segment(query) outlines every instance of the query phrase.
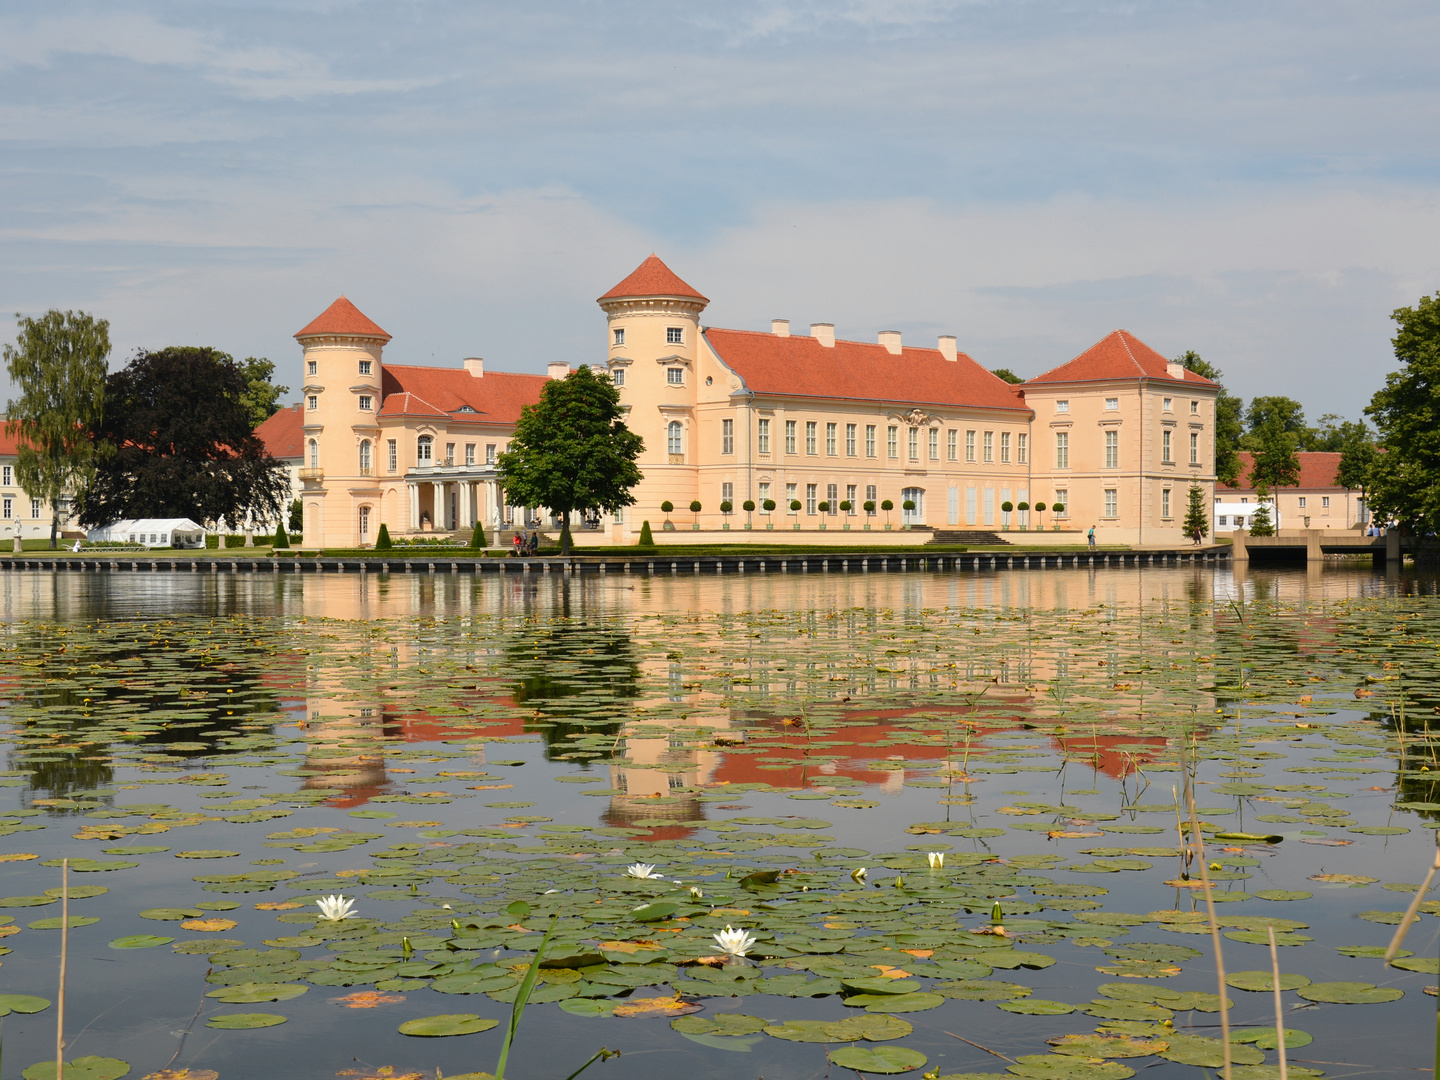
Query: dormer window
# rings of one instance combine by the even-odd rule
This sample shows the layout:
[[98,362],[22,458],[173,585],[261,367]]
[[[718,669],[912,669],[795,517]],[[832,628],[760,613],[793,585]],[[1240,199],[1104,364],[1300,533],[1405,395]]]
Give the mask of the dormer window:
[[454,411],[460,413],[475,413],[476,411],[474,408],[468,405],[463,405]]
[[372,361],[367,359],[358,361],[360,375],[371,375],[372,371]]
[[680,386],[684,386],[684,372],[683,368],[677,367],[671,367],[667,369],[667,382],[669,385]]
[[613,331],[613,345],[620,346],[625,344],[625,332],[624,328],[615,328]]
[[666,331],[666,340],[667,344],[684,344],[683,332],[683,328],[679,327],[668,327]]
[[1068,413],[1070,405],[1069,399],[1057,400],[1055,403],[1055,411],[1058,413]]
[[318,365],[317,361],[312,360],[307,362],[307,375],[312,376],[317,375],[318,369]]

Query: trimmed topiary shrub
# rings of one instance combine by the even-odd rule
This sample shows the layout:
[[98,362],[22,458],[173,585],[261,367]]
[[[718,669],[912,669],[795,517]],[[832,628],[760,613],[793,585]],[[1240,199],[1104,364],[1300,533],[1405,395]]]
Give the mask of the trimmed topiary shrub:
[[483,525],[477,521],[474,527],[470,541],[469,546],[471,550],[480,550],[485,548],[487,544],[486,536]]
[[654,547],[655,543],[653,537],[650,524],[648,520],[643,520],[642,527],[638,543],[640,547]]
[[272,543],[273,549],[288,549],[290,545],[289,539],[285,529],[284,522],[278,524]]
[[375,547],[376,550],[391,550],[393,546],[386,524],[382,522],[379,527]]

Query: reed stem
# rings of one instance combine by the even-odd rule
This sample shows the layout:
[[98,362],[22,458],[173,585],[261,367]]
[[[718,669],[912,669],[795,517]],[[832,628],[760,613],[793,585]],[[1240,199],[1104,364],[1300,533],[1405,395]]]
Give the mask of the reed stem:
[[60,959],[57,998],[56,1059],[56,1080],[63,1080],[64,1024],[66,985],[66,973],[68,950],[68,858],[62,858],[62,906]]
[[1275,939],[1273,925],[1267,925],[1267,932],[1271,957],[1276,1030],[1279,1056],[1279,1080],[1288,1080],[1285,1032],[1283,1021],[1283,1011],[1280,982],[1280,971],[1278,961],[1278,950]]
[[1223,1065],[1222,1080],[1232,1080],[1232,1069],[1226,976],[1221,941],[1208,874],[1207,858],[1190,780],[1187,775],[1186,780],[1186,796],[1191,822],[1191,840],[1198,848],[1203,893],[1205,898],[1211,935],[1214,947],[1217,972],[1221,1027]]

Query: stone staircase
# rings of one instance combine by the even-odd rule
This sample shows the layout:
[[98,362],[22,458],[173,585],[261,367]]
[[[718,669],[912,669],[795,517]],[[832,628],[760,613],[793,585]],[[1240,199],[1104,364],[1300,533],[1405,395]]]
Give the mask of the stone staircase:
[[935,529],[927,543],[936,544],[977,546],[982,545],[1006,545],[1008,541],[995,532],[987,530],[947,530]]

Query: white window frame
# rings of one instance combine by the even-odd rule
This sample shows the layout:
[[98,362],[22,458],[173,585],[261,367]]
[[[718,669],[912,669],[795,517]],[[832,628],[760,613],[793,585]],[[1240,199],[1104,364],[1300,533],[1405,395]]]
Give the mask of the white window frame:
[[1070,410],[1070,403],[1068,399],[1060,399],[1055,402],[1055,411],[1058,413],[1068,413]]
[[1069,469],[1068,454],[1069,449],[1068,432],[1061,431],[1055,433],[1055,460],[1057,469]]
[[994,432],[987,429],[983,434],[983,458],[985,463],[993,463],[994,457]]
[[1105,468],[1110,469],[1118,469],[1119,463],[1118,430],[1106,430],[1104,434],[1105,440],[1104,452],[1105,458]]
[[757,452],[761,454],[770,454],[770,418],[759,418],[757,425]]
[[939,433],[939,429],[932,427],[928,429],[927,445],[929,461],[940,461]]
[[866,457],[872,459],[877,458],[876,425],[866,425],[865,432]]
[[667,367],[667,385],[676,386],[684,386],[684,369],[681,367]]
[[826,427],[826,454],[829,456],[837,456],[838,452],[838,422],[827,422]]
[[1117,411],[1119,408],[1119,401],[1118,397],[1105,398],[1105,409],[1108,411]]
[[618,346],[625,344],[625,328],[613,328],[613,345]]
[[1007,431],[1000,434],[1000,459],[1001,463],[1010,463],[1011,457],[1011,433]]
[[806,483],[805,510],[806,514],[812,516],[817,513],[818,493],[818,484],[814,483]]
[[1104,512],[1103,516],[1108,519],[1113,519],[1118,517],[1118,489],[1114,488],[1106,488],[1104,491]]
[[684,334],[683,327],[666,327],[666,344],[684,345]]
[[785,453],[792,455],[797,454],[797,421],[791,420],[785,420]]
[[818,455],[818,422],[814,421],[807,421],[805,425],[805,437],[806,455]]
[[976,430],[967,430],[965,442],[965,458],[966,462],[973,463],[976,459]]
[[1028,433],[1019,433],[1017,437],[1017,464],[1026,464],[1028,460]]
[[857,424],[853,423],[846,423],[846,430],[845,438],[846,450],[846,456],[851,457],[857,457]]
[[722,446],[721,453],[724,455],[730,455],[734,453],[734,419],[726,418],[722,420]]
[[362,411],[372,411],[372,404],[373,398],[369,395],[359,395],[358,399],[359,409]]
[[899,460],[898,435],[898,427],[890,424],[887,428],[887,446],[888,458],[892,460]]
[[672,455],[683,455],[683,426],[679,420],[671,420],[667,426],[667,452]]
[[1162,432],[1162,464],[1173,464],[1173,433],[1171,428],[1165,428]]
[[390,439],[387,443],[387,456],[388,472],[395,473],[398,468],[398,443],[396,439]]
[[367,359],[358,361],[358,373],[361,375],[371,375],[373,361]]

